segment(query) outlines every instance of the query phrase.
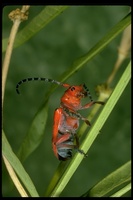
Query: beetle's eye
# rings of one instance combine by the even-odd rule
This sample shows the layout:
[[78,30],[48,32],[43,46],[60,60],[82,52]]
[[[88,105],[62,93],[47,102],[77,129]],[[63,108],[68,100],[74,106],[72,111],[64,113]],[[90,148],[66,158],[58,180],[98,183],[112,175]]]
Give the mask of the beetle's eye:
[[75,89],[76,88],[72,86],[70,89],[72,90],[70,91],[74,91]]

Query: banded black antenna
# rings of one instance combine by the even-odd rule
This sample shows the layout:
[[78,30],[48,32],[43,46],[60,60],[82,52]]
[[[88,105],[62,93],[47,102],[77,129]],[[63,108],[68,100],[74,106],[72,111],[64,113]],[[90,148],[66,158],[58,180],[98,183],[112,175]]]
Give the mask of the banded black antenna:
[[83,86],[87,93],[87,97],[88,95],[92,103],[93,101],[93,100],[89,90],[85,84],[83,84]]
[[93,101],[92,97],[89,90],[85,84],[83,84],[83,86],[87,93],[87,97],[88,95],[90,99],[92,103],[92,104],[96,104],[94,103],[104,105],[105,103],[101,101]]
[[70,85],[68,84],[64,84],[55,80],[47,78],[35,77],[31,78],[29,78],[23,79],[17,83],[16,87],[16,91],[19,95],[20,94],[19,89],[20,85],[27,82],[32,81],[42,81],[52,83],[56,83],[54,84],[60,85],[64,87],[70,87]]

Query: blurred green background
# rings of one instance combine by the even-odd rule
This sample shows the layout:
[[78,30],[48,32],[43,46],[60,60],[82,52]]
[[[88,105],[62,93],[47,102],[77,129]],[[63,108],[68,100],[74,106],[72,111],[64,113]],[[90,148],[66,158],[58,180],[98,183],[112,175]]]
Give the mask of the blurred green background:
[[[14,152],[17,152],[26,134],[34,116],[43,102],[45,95],[51,85],[38,82],[27,83],[21,86],[21,96],[17,95],[15,89],[17,82],[24,78],[31,77],[42,77],[51,78],[57,80],[60,75],[69,68],[74,60],[87,52],[117,23],[129,12],[129,6],[71,6],[63,12],[43,29],[23,45],[13,50],[7,81],[3,114],[4,130],[8,140]],[[82,195],[91,187],[107,175],[126,162],[130,159],[131,133],[131,88],[129,83],[124,92],[91,148],[88,156],[81,164],[61,195],[67,197],[74,197]],[[40,196],[43,196],[46,189],[59,163],[59,162],[54,156],[51,146],[51,141],[54,109],[58,107],[60,102],[60,98],[64,92],[63,88],[58,87],[49,100],[49,105],[48,118],[45,137],[38,148],[30,155],[24,163],[24,167],[31,178]],[[78,84],[85,83],[90,89],[93,99],[96,100],[95,87],[99,84],[105,82],[113,67],[117,58],[117,52],[122,34],[120,34],[117,38],[110,43],[105,49],[65,82],[72,84]],[[3,196],[20,196],[9,180],[8,174],[3,163],[2,174],[2,190]],[[2,38],[8,37],[13,23],[8,19],[8,13],[18,7],[14,6],[7,6],[3,8]],[[43,6],[31,6],[29,12],[29,21],[45,7]],[[114,88],[129,60],[127,57],[117,74],[116,78],[111,86]],[[19,31],[29,22],[28,21],[21,23]],[[83,116],[87,116],[89,111],[82,111]]]

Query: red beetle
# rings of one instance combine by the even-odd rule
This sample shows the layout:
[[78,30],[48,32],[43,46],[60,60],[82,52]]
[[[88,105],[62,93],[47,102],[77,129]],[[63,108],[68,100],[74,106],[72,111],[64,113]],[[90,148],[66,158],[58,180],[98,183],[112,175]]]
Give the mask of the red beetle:
[[[57,84],[67,88],[67,89],[64,94],[61,98],[60,107],[55,110],[54,115],[53,135],[52,136],[52,147],[55,155],[59,160],[63,160],[64,161],[72,157],[72,150],[75,149],[80,153],[86,156],[86,155],[83,150],[79,149],[79,140],[77,135],[76,132],[79,126],[79,121],[80,119],[84,121],[88,125],[90,125],[90,122],[85,118],[78,113],[78,110],[86,109],[90,107],[95,103],[103,105],[104,103],[105,102],[97,101],[93,101],[89,91],[86,86],[85,84],[72,86],[68,84],[62,83],[52,79],[42,78],[29,78],[21,80],[18,84],[17,83],[16,90],[19,95],[19,87],[22,83],[30,81],[38,81],[38,80]],[[91,102],[87,103],[86,105],[82,106],[81,103],[82,98],[88,97],[88,95],[91,101]],[[74,141],[76,142],[74,145]]]

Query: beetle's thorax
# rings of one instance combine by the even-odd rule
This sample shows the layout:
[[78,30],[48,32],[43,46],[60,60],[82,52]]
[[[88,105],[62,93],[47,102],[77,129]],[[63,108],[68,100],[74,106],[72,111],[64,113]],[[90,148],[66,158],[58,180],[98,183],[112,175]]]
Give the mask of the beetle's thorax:
[[66,107],[73,110],[74,111],[79,110],[81,107],[81,99],[85,97],[86,97],[86,92],[83,87],[84,86],[80,85],[78,86],[70,86],[65,92],[61,99],[61,105],[62,107]]

